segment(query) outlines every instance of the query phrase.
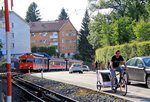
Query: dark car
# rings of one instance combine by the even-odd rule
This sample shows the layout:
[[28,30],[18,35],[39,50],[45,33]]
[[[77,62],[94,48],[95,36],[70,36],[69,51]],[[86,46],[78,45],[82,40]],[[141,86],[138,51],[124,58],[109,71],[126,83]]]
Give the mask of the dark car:
[[132,81],[143,83],[146,84],[149,89],[150,87],[150,56],[147,56],[143,57],[135,57],[131,59],[128,60],[126,64],[128,69],[128,81],[129,85]]

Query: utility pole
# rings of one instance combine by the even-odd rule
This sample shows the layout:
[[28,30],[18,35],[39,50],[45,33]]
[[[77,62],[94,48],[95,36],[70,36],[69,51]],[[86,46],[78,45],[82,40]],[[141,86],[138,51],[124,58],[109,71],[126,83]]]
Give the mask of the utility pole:
[[7,61],[6,68],[7,66],[7,102],[11,102],[12,100],[12,90],[11,75],[11,58],[10,43],[11,43],[10,40],[11,42],[10,37],[10,27],[9,16],[8,1],[9,0],[4,0],[5,12],[5,24],[6,38],[6,47]]

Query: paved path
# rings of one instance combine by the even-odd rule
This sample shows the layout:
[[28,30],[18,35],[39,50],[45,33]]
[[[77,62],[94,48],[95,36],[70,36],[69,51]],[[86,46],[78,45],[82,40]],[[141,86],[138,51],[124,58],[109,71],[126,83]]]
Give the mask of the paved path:
[[[70,74],[67,72],[46,72],[48,73],[44,73],[44,78],[58,81],[71,84],[83,87],[89,88],[95,90],[96,90],[96,72],[85,72],[82,74],[75,73],[71,74]],[[131,84],[133,85],[128,85],[128,92],[126,98],[131,99],[129,100],[134,100],[136,102],[150,102],[150,89],[148,89],[144,86],[146,85],[138,84]],[[102,89],[104,92],[108,92],[112,94],[114,93],[111,93],[111,89],[109,88],[103,88]],[[34,73],[36,74],[31,74],[38,77],[41,77],[41,73]]]

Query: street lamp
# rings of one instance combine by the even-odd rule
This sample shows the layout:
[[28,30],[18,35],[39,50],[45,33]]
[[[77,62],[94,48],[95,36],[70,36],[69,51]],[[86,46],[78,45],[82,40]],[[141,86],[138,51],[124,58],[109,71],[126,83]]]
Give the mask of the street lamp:
[[66,66],[66,72],[68,68],[67,69],[68,64],[68,60],[69,59],[65,58]]

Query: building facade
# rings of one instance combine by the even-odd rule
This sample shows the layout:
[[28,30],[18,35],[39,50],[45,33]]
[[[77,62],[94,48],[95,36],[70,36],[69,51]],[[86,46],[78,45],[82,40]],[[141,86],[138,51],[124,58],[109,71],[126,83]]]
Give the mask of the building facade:
[[[30,27],[19,15],[12,11],[11,13],[10,11],[10,26],[11,40],[10,38],[11,42],[11,54],[16,55],[18,55],[31,52],[30,37]],[[5,24],[5,19],[3,13],[4,12],[1,12],[0,17],[0,40],[2,43],[2,47],[3,45],[2,50],[1,48],[3,54],[5,55],[6,53],[6,39]]]
[[77,31],[74,27],[70,21],[71,20],[57,20],[55,21],[42,21],[34,22],[30,23],[31,43],[32,48],[34,46],[40,47],[41,46],[55,46],[57,47],[57,51],[61,57],[63,54],[66,57],[72,57],[77,51]]

